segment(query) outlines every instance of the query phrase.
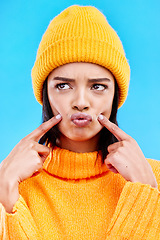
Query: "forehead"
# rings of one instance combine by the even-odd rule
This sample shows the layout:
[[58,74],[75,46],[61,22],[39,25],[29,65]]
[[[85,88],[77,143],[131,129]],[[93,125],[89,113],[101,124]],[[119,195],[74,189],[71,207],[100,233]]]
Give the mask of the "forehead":
[[88,78],[103,77],[107,77],[114,81],[114,77],[110,71],[103,67],[99,65],[91,63],[83,63],[79,62],[81,63],[69,63],[61,66],[53,70],[50,74],[48,78],[51,78],[57,76],[72,78],[77,78],[78,76],[82,76]]

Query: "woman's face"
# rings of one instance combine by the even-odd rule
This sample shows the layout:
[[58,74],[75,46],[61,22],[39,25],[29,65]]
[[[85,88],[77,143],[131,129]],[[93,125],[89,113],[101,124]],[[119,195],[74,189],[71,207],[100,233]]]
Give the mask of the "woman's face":
[[74,141],[87,141],[97,136],[98,138],[98,134],[101,130],[102,126],[97,119],[97,117],[100,113],[104,114],[108,119],[111,113],[114,94],[115,85],[114,78],[110,71],[98,65],[90,63],[68,63],[70,64],[63,65],[52,71],[48,77],[48,96],[51,107],[54,115],[57,115],[59,112],[62,116],[62,120],[59,124],[58,127],[61,133],[60,140],[65,138]]

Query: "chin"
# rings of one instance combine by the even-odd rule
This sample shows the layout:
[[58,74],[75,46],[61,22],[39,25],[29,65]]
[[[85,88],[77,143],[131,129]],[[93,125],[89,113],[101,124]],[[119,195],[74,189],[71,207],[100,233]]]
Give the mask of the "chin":
[[65,137],[73,141],[80,142],[87,141],[91,139],[92,137],[93,136],[89,136],[82,134],[84,135],[78,134],[74,135],[70,135],[66,136]]
[[98,138],[96,137],[98,136],[100,131],[96,132],[93,134],[93,132],[88,132],[86,129],[85,131],[81,131],[80,133],[80,130],[77,134],[77,132],[73,132],[69,134],[65,134],[65,136],[64,134],[65,138],[70,139],[72,141],[79,142],[83,142],[91,140],[94,138]]

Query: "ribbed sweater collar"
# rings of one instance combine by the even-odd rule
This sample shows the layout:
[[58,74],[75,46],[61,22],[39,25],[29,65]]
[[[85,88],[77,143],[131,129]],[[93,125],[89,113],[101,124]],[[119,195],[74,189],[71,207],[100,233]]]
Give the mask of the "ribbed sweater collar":
[[103,164],[101,154],[96,151],[95,152],[85,153],[78,153],[74,152],[64,149],[58,148],[60,147],[55,147],[46,160],[43,166],[44,170],[51,174],[62,178],[69,179],[82,179],[87,178],[94,177],[108,171],[107,167]]

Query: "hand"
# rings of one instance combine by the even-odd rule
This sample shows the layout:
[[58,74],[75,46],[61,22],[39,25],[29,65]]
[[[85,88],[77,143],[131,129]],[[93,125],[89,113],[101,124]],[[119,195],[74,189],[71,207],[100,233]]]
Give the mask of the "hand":
[[109,170],[115,173],[120,173],[127,181],[136,182],[140,182],[144,184],[150,184],[152,187],[157,188],[157,184],[156,179],[150,165],[144,156],[140,148],[135,140],[123,131],[115,124],[109,121],[106,117],[101,114],[100,114],[98,118],[99,122],[105,127],[116,137],[119,142],[114,143],[108,146],[108,154],[105,160],[105,163]]
[[7,175],[9,177],[13,176],[12,177],[14,178],[19,182],[23,181],[28,178],[32,176],[33,174],[34,173],[41,170],[43,166],[43,164],[50,152],[50,148],[46,146],[39,144],[38,142],[41,137],[55,125],[60,122],[62,116],[58,115],[59,118],[54,117],[49,120],[48,121],[43,123],[36,129],[31,133],[20,141],[11,152],[8,156],[2,163],[2,165],[0,169],[0,174],[4,171]]
[[32,176],[35,172],[38,173],[42,168],[45,160],[50,152],[50,147],[42,145],[38,143],[39,139],[49,130],[55,125],[59,123],[62,119],[60,115],[56,115],[58,116],[54,117],[40,125],[37,129],[21,140],[15,147],[4,161],[0,165],[0,201],[4,206],[7,212],[11,212],[13,207],[19,196],[18,187],[19,183]]

